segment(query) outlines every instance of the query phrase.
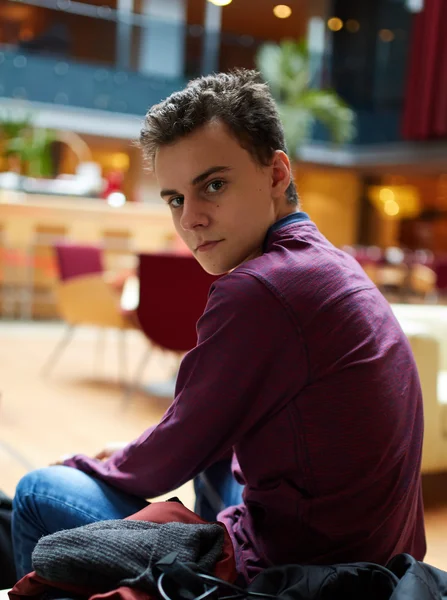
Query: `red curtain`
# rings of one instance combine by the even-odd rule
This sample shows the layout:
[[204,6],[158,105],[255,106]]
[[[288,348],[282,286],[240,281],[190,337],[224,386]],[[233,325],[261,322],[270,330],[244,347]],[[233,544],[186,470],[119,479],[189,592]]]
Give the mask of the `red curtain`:
[[423,10],[415,16],[412,34],[403,121],[403,138],[410,140],[421,140],[447,138],[447,0],[425,0]]

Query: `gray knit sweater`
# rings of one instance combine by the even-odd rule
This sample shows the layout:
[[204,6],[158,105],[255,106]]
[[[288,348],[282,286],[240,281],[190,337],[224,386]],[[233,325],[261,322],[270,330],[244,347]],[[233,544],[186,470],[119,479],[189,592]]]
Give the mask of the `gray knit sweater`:
[[84,586],[100,591],[111,590],[123,585],[134,587],[150,592],[155,590],[155,582],[152,573],[152,569],[155,563],[169,553],[175,551],[180,561],[194,563],[207,571],[212,572],[223,551],[224,532],[221,526],[214,524],[186,524],[173,522],[161,524],[142,521],[122,520],[110,520],[95,523],[69,530],[64,530],[41,538],[34,550],[32,557],[33,567],[38,575],[53,583],[61,582]]

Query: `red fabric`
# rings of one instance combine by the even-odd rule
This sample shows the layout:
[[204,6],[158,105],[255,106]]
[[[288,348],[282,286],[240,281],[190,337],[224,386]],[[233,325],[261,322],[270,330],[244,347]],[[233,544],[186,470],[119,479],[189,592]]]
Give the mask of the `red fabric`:
[[10,600],[26,599],[32,597],[38,597],[47,592],[54,591],[55,589],[70,592],[75,595],[84,597],[90,600],[152,600],[153,597],[149,596],[147,593],[140,590],[123,586],[105,593],[93,593],[90,589],[77,586],[71,586],[67,584],[59,584],[55,586],[40,577],[34,571],[20,580],[9,593]]
[[439,256],[435,261],[433,266],[433,270],[435,271],[437,279],[436,283],[437,290],[443,293],[447,293],[447,256]]
[[139,261],[140,297],[137,314],[141,329],[152,342],[161,347],[171,351],[180,352],[187,352],[196,346],[197,340],[196,324],[205,309],[209,290],[216,277],[207,274],[192,256],[168,253],[158,254],[140,254]]
[[[94,600],[150,600],[151,596],[140,590],[127,587],[123,587],[103,593],[98,593],[92,589],[59,583],[53,584],[38,575],[33,571],[18,582],[9,593],[10,600],[24,600],[30,597],[35,597],[53,589],[64,590]],[[149,505],[126,519],[161,523],[177,522],[189,524],[203,524],[208,523],[178,502],[158,502]],[[226,528],[222,523],[218,523],[224,530],[224,546],[221,560],[216,564],[214,575],[226,581],[234,582],[237,576],[232,542]]]
[[55,245],[55,251],[57,259],[59,273],[60,279],[64,281],[77,276],[93,274],[103,272],[102,255],[102,250],[99,246],[70,244],[64,243]]
[[447,2],[443,0],[425,0],[423,11],[415,15],[412,35],[403,122],[403,137],[409,140],[422,140],[447,137]]

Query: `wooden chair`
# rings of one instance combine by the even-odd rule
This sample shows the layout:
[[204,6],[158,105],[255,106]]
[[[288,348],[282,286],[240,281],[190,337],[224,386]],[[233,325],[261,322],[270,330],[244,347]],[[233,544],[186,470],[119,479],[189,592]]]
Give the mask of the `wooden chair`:
[[58,312],[68,325],[64,335],[51,354],[42,371],[47,376],[72,338],[75,328],[82,325],[95,326],[103,332],[108,328],[120,330],[119,356],[120,374],[121,381],[125,379],[126,354],[125,343],[125,332],[129,329],[135,329],[135,322],[123,313],[120,306],[120,295],[105,281],[102,264],[102,251],[101,247],[67,244],[60,244],[55,247],[59,272],[59,281],[56,287],[55,292]]
[[429,267],[426,265],[417,263],[412,265],[409,277],[409,284],[411,292],[423,298],[427,298],[432,296],[436,289],[436,285],[437,277],[435,272]]
[[131,230],[127,229],[108,228],[103,230],[101,236],[102,246],[104,254],[104,259],[105,269],[112,277],[123,271],[135,270],[137,264],[136,253],[133,235]]

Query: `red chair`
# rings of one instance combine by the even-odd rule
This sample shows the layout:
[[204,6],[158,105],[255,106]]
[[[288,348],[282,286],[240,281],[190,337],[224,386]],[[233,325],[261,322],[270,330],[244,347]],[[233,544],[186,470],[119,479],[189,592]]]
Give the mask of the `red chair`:
[[434,258],[433,270],[435,271],[437,279],[436,280],[436,285],[437,291],[439,296],[443,299],[447,296],[447,255],[440,255]]
[[103,273],[102,249],[99,246],[71,244],[65,243],[55,245],[54,249],[56,254],[60,280],[65,281],[78,276],[99,273]]
[[151,345],[143,357],[137,370],[133,388],[129,391],[128,398],[132,395],[141,378],[151,354],[152,345],[180,354],[184,353],[195,347],[197,340],[196,324],[205,309],[210,287],[217,278],[206,273],[192,256],[169,253],[159,254],[139,254],[139,303],[136,311],[141,330],[150,341]]

